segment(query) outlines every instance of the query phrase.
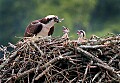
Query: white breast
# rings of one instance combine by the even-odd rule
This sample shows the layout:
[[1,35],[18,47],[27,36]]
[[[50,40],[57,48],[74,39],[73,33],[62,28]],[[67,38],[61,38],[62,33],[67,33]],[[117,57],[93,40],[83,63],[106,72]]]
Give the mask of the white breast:
[[43,37],[48,36],[48,32],[49,32],[51,27],[54,26],[55,22],[53,21],[52,21],[47,24],[42,24],[43,28],[42,29],[37,35],[38,37],[42,36]]
[[39,36],[44,36],[42,37],[48,36],[48,33],[50,29],[49,29],[45,27],[43,27],[41,31],[36,35]]

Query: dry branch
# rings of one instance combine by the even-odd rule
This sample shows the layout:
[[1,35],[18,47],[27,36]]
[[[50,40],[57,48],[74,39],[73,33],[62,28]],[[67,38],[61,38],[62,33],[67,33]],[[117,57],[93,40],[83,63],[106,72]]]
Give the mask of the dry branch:
[[[113,35],[115,36],[103,37],[102,37],[94,41],[89,39],[88,38],[89,41],[83,44],[81,43],[75,42],[75,44],[68,38],[64,39],[60,37],[55,37],[35,38],[26,38],[26,40],[20,41],[16,44],[15,45],[10,43],[9,44],[9,48],[13,48],[12,52],[6,49],[8,48],[3,46],[0,47],[0,51],[4,51],[3,52],[5,56],[5,59],[3,58],[0,59],[0,83],[10,83],[8,82],[18,83],[22,82],[27,83],[34,83],[38,82],[51,83],[59,82],[68,83],[78,83],[80,82],[85,83],[89,83],[91,82],[96,83],[96,82],[100,83],[105,82],[107,83],[109,78],[109,82],[119,82],[120,80],[120,36],[118,35]],[[67,42],[66,45],[65,44],[64,46],[65,42]],[[65,40],[70,40],[68,41]]]

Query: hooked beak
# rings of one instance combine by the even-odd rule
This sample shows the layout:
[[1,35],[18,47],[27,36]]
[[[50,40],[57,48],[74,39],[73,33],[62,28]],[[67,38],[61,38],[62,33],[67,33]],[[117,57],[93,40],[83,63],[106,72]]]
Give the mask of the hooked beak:
[[59,19],[55,18],[57,19],[54,19],[55,22],[59,23]]
[[54,21],[58,23],[63,21],[64,19],[65,18],[59,19],[60,18],[55,18]]

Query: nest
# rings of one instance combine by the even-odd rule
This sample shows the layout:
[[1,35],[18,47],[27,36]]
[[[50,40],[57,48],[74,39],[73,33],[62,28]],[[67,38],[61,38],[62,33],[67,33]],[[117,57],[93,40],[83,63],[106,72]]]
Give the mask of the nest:
[[[113,82],[116,83],[120,81],[120,36],[118,35],[108,35],[110,36],[105,36],[100,38],[92,39],[87,39],[87,41],[83,43],[73,42],[68,38],[55,37],[37,38],[29,38],[23,41],[19,41],[16,45],[9,43],[9,46],[2,46],[0,47],[0,51],[2,51],[4,55],[4,57],[0,59],[0,82],[3,83],[54,83],[69,83],[104,83],[109,83]],[[12,51],[8,51],[9,47],[10,48],[14,49]]]

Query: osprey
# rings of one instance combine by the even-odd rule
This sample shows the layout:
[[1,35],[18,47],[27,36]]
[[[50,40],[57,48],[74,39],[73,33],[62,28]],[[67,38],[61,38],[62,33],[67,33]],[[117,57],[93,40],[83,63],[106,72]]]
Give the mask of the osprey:
[[78,39],[76,40],[69,41],[75,46],[77,46],[79,44],[83,44],[87,42],[85,38],[86,38],[86,34],[85,31],[81,30],[79,30],[77,31]]
[[85,31],[81,30],[78,30],[77,32],[78,38],[77,42],[83,44],[84,44],[88,41],[86,39],[86,35]]
[[77,32],[78,38],[80,38],[84,39],[86,36],[86,35],[85,31],[82,30],[78,30]]
[[24,34],[24,37],[30,37],[35,36],[33,35],[40,37],[38,36],[42,36],[43,37],[52,35],[54,31],[54,24],[57,23],[61,22],[63,19],[59,19],[58,16],[53,15],[49,15],[44,18],[37,20],[33,21],[28,25]]
[[70,31],[67,27],[63,26],[63,30],[64,36],[63,34],[62,38],[69,38],[68,34],[69,34]]
[[63,42],[63,46],[67,46],[68,45],[70,40],[69,41],[69,36],[68,35],[70,31],[69,28],[68,28],[64,26],[63,27],[63,33],[64,33],[62,37],[63,38],[68,39]]

